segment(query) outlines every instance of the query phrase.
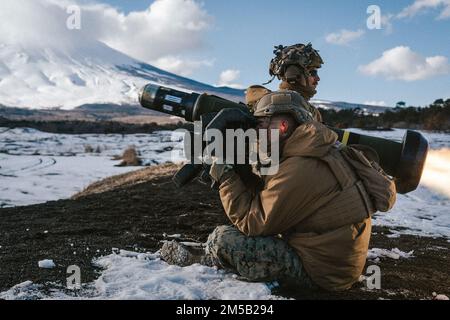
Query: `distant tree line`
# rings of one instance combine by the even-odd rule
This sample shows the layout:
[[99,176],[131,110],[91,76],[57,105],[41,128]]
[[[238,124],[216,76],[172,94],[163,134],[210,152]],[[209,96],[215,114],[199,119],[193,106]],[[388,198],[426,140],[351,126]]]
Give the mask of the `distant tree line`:
[[396,107],[378,115],[372,115],[364,112],[360,108],[355,109],[341,110],[340,111],[320,109],[325,122],[330,125],[337,127],[344,128],[353,127],[371,130],[376,129],[405,128],[443,131],[450,132],[450,99],[439,99],[427,107],[415,107],[411,106],[407,107],[405,102],[401,101],[397,103]]
[[114,121],[78,121],[74,120],[68,121],[44,121],[22,120],[11,120],[0,116],[0,127],[13,128],[32,128],[41,131],[51,133],[74,134],[127,134],[150,133],[155,131],[166,130],[172,131],[181,128],[191,129],[192,125],[188,123],[168,124],[147,123],[143,124],[133,124]]

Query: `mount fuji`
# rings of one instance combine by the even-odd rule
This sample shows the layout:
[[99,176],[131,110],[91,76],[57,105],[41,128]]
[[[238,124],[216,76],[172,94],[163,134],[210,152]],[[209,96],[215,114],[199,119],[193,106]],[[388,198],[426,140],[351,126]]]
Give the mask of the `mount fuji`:
[[215,87],[170,73],[132,58],[114,49],[99,41],[89,41],[70,46],[65,46],[61,48],[35,45],[5,44],[0,44],[0,105],[29,109],[55,109],[70,110],[82,105],[93,104],[138,105],[137,95],[140,88],[145,84],[150,82],[173,87],[186,91],[205,92],[218,95],[236,101],[243,100],[244,91],[225,87]]

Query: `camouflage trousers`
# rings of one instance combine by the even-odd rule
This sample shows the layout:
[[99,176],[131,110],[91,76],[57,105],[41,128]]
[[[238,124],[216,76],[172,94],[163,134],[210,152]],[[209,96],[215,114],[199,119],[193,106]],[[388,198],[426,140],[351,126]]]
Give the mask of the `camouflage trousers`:
[[315,288],[315,286],[304,270],[301,260],[295,251],[282,239],[270,236],[262,237],[247,237],[234,227],[230,226],[219,226],[210,234],[206,244],[206,254],[212,258],[214,264],[227,270],[234,272],[249,281],[260,282],[278,281],[284,285],[288,285],[301,286],[307,288]]

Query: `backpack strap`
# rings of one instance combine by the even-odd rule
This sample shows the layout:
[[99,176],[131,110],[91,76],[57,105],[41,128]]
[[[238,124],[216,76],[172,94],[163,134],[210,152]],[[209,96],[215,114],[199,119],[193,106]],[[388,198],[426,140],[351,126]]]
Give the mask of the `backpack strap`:
[[335,177],[339,183],[341,187],[342,191],[355,187],[358,191],[364,203],[367,213],[367,217],[371,216],[375,211],[370,197],[365,188],[364,185],[346,159],[342,156],[341,152],[346,146],[338,142],[331,148],[329,153],[328,153],[323,157],[321,159],[328,164],[329,167]]

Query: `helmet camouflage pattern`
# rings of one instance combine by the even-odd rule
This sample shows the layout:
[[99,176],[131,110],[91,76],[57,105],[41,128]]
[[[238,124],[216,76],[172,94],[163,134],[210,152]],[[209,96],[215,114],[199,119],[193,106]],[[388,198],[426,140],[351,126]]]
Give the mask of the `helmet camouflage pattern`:
[[275,57],[271,60],[269,72],[271,76],[276,77],[281,80],[291,80],[285,78],[290,78],[289,74],[289,67],[294,66],[301,70],[299,71],[309,75],[308,69],[315,68],[320,68],[324,62],[316,49],[313,48],[311,42],[306,45],[302,44],[298,44],[290,46],[284,46],[282,45],[276,46],[274,51]]

